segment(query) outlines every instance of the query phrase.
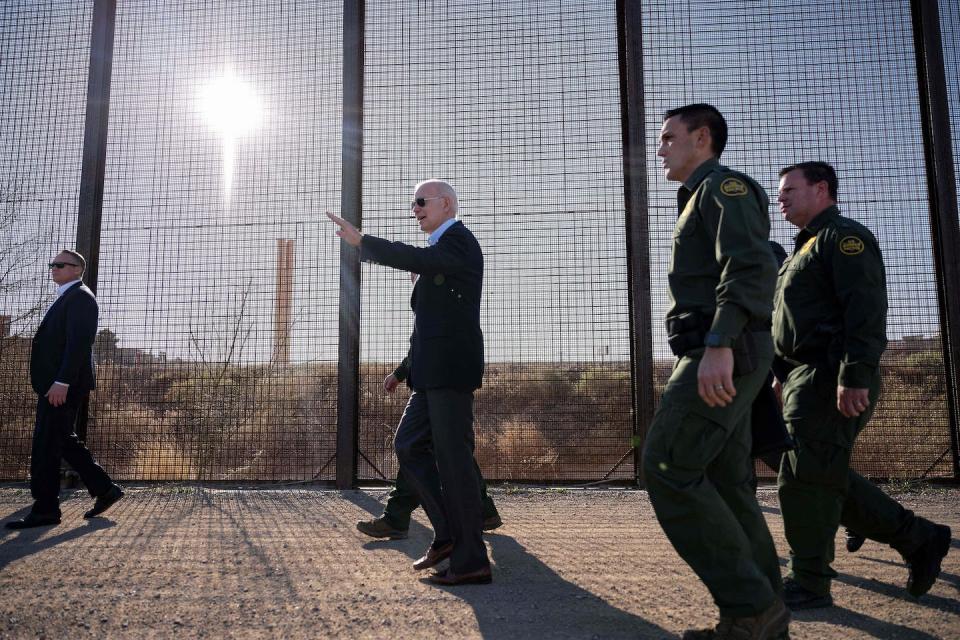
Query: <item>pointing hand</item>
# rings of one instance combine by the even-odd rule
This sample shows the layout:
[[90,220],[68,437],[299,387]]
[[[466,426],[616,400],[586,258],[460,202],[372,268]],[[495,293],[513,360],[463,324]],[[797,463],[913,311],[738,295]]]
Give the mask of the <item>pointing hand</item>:
[[341,228],[335,234],[352,246],[359,246],[363,234],[349,222],[329,212],[325,212],[328,218]]

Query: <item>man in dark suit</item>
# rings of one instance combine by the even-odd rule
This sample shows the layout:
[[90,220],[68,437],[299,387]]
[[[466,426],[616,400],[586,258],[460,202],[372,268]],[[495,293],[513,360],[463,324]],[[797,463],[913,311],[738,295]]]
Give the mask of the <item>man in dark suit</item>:
[[401,470],[417,494],[434,528],[435,538],[427,553],[413,565],[418,570],[431,567],[450,557],[449,569],[430,576],[430,582],[443,585],[490,583],[492,575],[481,533],[482,518],[480,485],[474,462],[473,391],[481,386],[483,370],[483,338],[479,323],[483,268],[483,254],[473,234],[456,217],[458,202],[453,186],[441,180],[428,180],[417,185],[411,208],[422,232],[430,235],[426,249],[363,234],[344,219],[327,214],[340,228],[337,233],[346,243],[360,248],[360,258],[420,275],[410,300],[415,316],[409,355],[409,376],[406,383],[413,390],[396,432],[395,447]]
[[94,460],[75,432],[75,425],[80,408],[96,385],[92,349],[97,330],[98,306],[94,294],[81,280],[86,264],[84,258],[76,251],[64,250],[50,264],[51,278],[58,286],[58,297],[46,314],[33,340],[30,367],[31,383],[38,396],[35,428],[32,445],[30,486],[34,503],[28,515],[23,519],[6,523],[6,528],[17,529],[59,524],[61,517],[59,505],[59,475],[61,458],[65,459],[78,474],[96,501],[93,507],[83,517],[90,518],[101,514],[123,496],[123,492]]
[[[356,526],[359,531],[371,537],[395,540],[407,538],[412,513],[420,506],[419,497],[402,472],[398,472],[393,489],[390,492],[382,514],[377,518],[358,522]],[[486,532],[499,528],[503,523],[492,498],[487,491],[487,486],[479,467],[475,462],[475,469],[480,482],[482,509],[482,530]],[[390,395],[409,377],[409,357],[405,357],[401,363],[383,380],[382,389]],[[415,285],[418,279],[417,274],[411,274],[411,282]]]

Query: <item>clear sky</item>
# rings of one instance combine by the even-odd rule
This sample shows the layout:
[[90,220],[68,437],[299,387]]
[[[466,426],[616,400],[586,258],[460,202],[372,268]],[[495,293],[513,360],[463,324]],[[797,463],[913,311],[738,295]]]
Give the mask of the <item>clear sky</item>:
[[[261,362],[271,355],[276,239],[296,239],[293,356],[298,361],[336,360],[339,242],[321,213],[340,208],[342,2],[159,2],[120,3],[117,20],[99,289],[104,325],[119,335],[121,344],[175,357],[219,357],[229,349],[235,325],[246,336],[239,358]],[[484,245],[487,266],[483,318],[490,361],[625,361],[629,354],[619,92],[614,2],[538,0],[483,3],[455,0],[444,2],[370,2],[367,7],[364,156],[364,231],[414,243],[423,241],[406,210],[414,183],[426,177],[448,178],[460,191],[462,218]],[[644,55],[650,199],[654,341],[658,356],[667,357],[660,322],[666,305],[665,266],[675,212],[674,189],[657,170],[655,139],[663,110],[689,101],[711,101],[729,117],[732,136],[723,161],[754,176],[775,198],[777,169],[796,160],[823,159],[835,164],[841,177],[841,208],[876,231],[886,255],[891,303],[890,337],[938,331],[908,2],[889,0],[777,2],[659,0],[644,2]],[[7,234],[36,235],[44,252],[72,243],[83,118],[89,10],[69,3],[16,1],[0,9],[0,177],[31,197],[19,199],[23,221]],[[402,357],[411,325],[406,275],[363,267],[362,359],[392,361]],[[202,108],[203,91],[228,71],[258,100],[258,121],[232,139],[232,184],[225,194],[223,125]],[[952,104],[957,104],[957,9],[942,1]],[[37,295],[29,288],[0,294],[0,309],[16,309]],[[792,232],[771,206],[773,237],[789,248]]]

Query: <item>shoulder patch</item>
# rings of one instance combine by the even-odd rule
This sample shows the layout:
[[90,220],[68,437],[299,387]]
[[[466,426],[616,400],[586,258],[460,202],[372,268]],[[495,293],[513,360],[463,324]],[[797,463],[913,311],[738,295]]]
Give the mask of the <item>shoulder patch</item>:
[[730,177],[722,181],[720,187],[720,191],[725,195],[733,197],[739,197],[747,195],[748,191],[749,191],[747,186],[741,179],[734,177]]
[[853,256],[857,255],[863,252],[865,247],[864,242],[859,237],[850,235],[842,238],[838,245],[840,250],[844,255]]

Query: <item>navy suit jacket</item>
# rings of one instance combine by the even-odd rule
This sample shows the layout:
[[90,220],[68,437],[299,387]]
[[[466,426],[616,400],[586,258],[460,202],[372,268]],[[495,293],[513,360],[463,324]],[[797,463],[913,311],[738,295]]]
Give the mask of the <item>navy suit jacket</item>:
[[93,346],[97,331],[98,315],[98,304],[92,291],[82,283],[77,283],[63,293],[48,310],[33,339],[31,355],[30,375],[33,388],[39,395],[45,395],[55,381],[70,384],[70,392],[86,392],[95,388],[95,372],[93,358]]
[[480,387],[484,368],[483,337],[480,327],[480,308],[483,273],[483,258],[480,246],[473,234],[459,220],[444,232],[436,245],[423,248],[364,235],[360,247],[360,259],[419,274],[411,299],[411,305],[415,315],[413,332],[410,340],[408,385],[415,390],[451,388],[463,391],[472,391]]

